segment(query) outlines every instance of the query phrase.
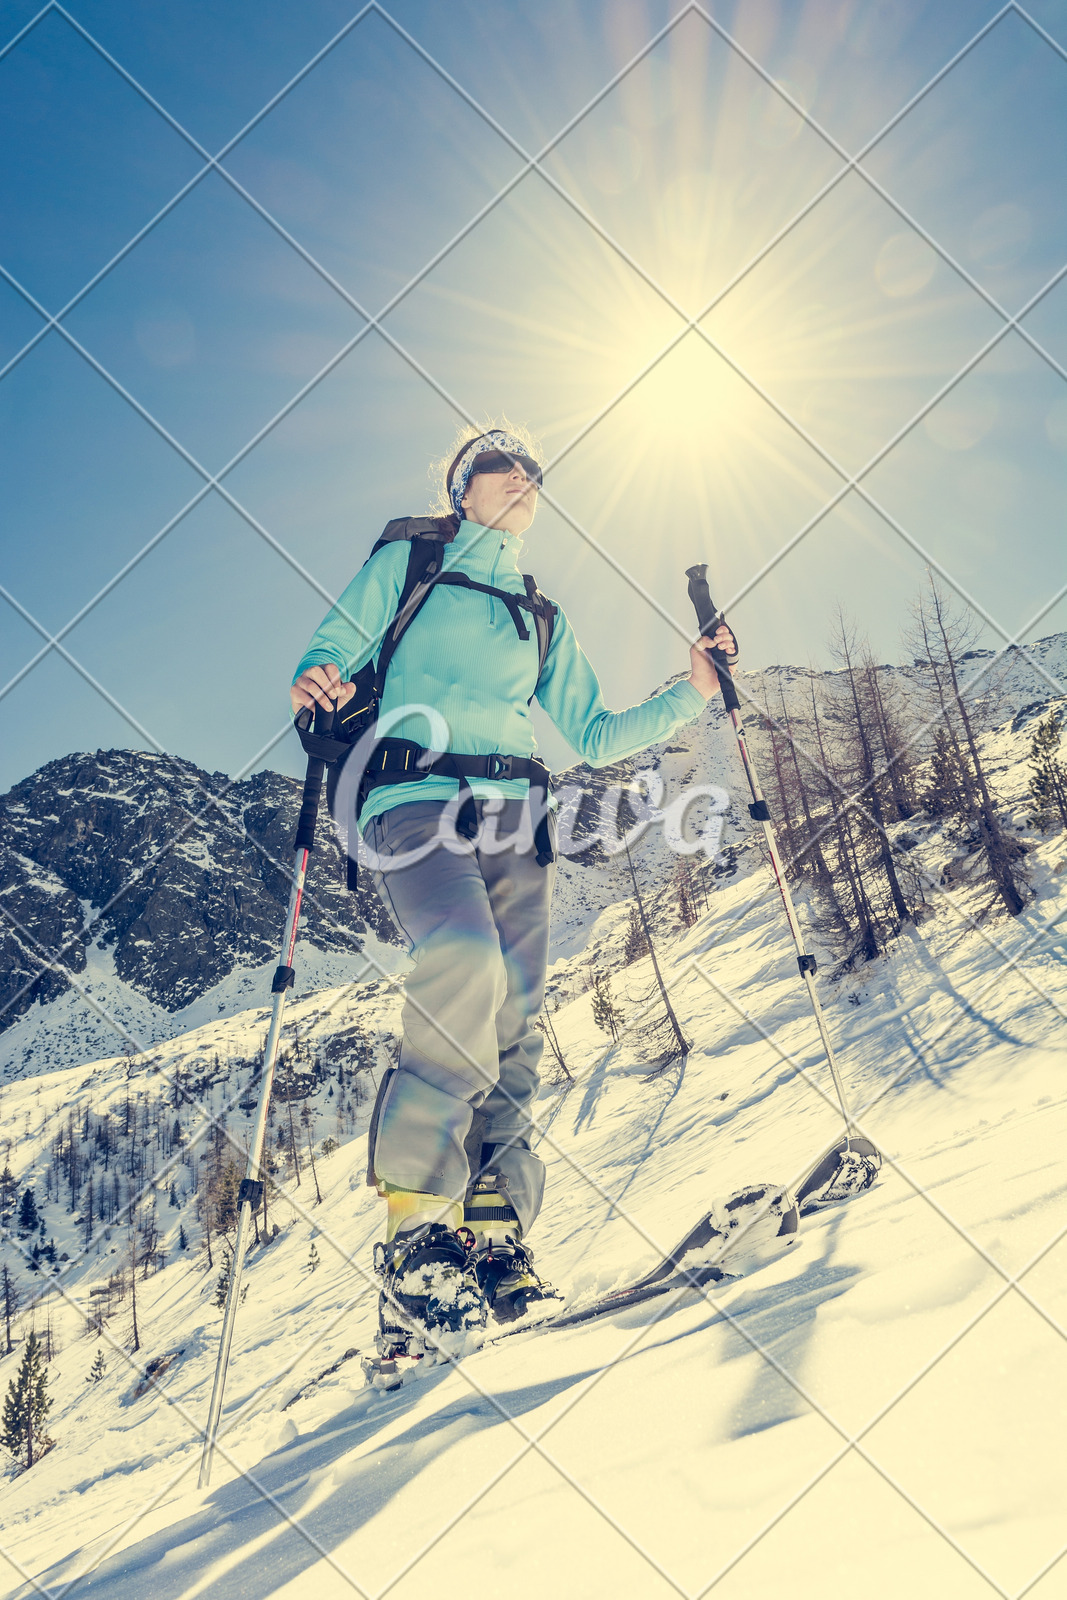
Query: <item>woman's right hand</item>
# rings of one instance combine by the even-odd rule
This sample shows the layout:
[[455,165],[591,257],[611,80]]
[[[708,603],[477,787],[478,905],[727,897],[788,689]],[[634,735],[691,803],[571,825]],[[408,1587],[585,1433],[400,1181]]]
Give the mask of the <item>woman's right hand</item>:
[[319,706],[326,710],[340,709],[355,693],[355,685],[351,682],[342,682],[339,670],[335,664],[327,663],[310,667],[298,677],[291,687],[291,703],[294,715],[302,709]]

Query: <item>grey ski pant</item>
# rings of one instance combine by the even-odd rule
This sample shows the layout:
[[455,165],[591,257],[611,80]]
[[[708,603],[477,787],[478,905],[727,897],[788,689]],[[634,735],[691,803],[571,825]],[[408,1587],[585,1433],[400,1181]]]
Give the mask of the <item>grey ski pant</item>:
[[[536,865],[527,801],[476,801],[480,832],[473,844],[456,839],[440,801],[407,802],[370,821],[365,842],[380,860],[372,879],[415,961],[406,981],[400,1061],[381,1084],[370,1132],[370,1174],[373,1182],[461,1199],[484,1159],[501,1177],[525,1234],[539,1212],[544,1187],[544,1163],[530,1151],[531,1118],[543,1038],[533,1022],[542,1008],[554,866]],[[415,862],[402,862],[439,833],[448,830],[453,849],[439,843]]]

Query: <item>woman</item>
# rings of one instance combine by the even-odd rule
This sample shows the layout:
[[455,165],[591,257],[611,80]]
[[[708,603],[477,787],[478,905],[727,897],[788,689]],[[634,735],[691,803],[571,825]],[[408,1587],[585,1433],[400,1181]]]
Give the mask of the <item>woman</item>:
[[[531,620],[539,597],[518,569],[522,538],[534,519],[542,473],[526,440],[513,429],[495,428],[462,442],[446,473],[450,517],[439,522],[444,569],[390,657],[378,715],[391,724],[381,767],[360,790],[358,824],[372,863],[375,883],[414,959],[406,985],[400,1060],[381,1085],[370,1133],[370,1178],[386,1201],[386,1245],[376,1247],[376,1268],[382,1276],[379,1346],[383,1358],[420,1349],[419,1338],[483,1326],[487,1310],[508,1321],[545,1293],[524,1242],[542,1203],[545,1167],[529,1147],[542,1037],[534,1022],[542,1006],[554,870],[544,836],[544,794],[528,705],[534,696],[566,739],[592,766],[605,766],[660,742],[698,715],[719,685],[702,637],[690,650],[691,672],[660,694],[620,713],[607,710],[594,672],[557,605],[543,665]],[[296,671],[292,708],[344,706],[354,690],[349,680],[374,655],[398,611],[411,549],[404,536],[376,550],[317,631]],[[433,712],[445,721],[450,755],[412,782]],[[732,654],[734,638],[721,626],[713,643]]]

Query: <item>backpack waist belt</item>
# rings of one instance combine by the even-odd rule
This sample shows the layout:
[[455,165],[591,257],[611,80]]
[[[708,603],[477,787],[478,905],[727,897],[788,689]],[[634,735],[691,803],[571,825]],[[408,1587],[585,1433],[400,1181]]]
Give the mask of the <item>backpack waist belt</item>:
[[[383,738],[377,745],[361,779],[361,790],[368,792],[375,787],[422,780],[431,775],[455,778],[460,784],[456,828],[461,837],[473,838],[477,830],[477,818],[473,811],[474,796],[468,784],[471,778],[489,781],[527,780],[532,788],[542,790],[547,801],[550,770],[536,758],[501,754],[477,755],[450,752],[436,753],[409,740]],[[546,807],[537,823],[534,840],[538,865],[547,867],[555,858],[550,837]]]
[[527,780],[534,786],[547,789],[550,770],[536,758],[501,754],[475,755],[448,752],[434,753],[412,741],[385,738],[380,740],[365,771],[364,780],[370,788],[385,783],[418,781],[432,774],[462,779],[507,780]]

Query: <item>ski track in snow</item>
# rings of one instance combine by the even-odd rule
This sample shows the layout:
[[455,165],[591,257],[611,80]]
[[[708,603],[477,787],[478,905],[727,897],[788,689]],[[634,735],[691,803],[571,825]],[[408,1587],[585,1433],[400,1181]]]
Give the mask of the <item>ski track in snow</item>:
[[[133,1399],[138,1374],[104,1340],[79,1337],[73,1310],[57,1315],[61,1352],[50,1370],[56,1448],[29,1473],[3,1481],[2,1548],[44,1587],[109,1600],[339,1600],[357,1594],[465,1600],[474,1587],[519,1600],[698,1594],[753,1600],[860,1592],[869,1600],[1015,1595],[1067,1542],[1067,1273],[1065,976],[1063,944],[1038,939],[1021,961],[1050,1002],[944,906],[880,960],[835,981],[821,968],[818,983],[854,1107],[882,1095],[860,1121],[886,1155],[881,1179],[867,1196],[801,1221],[802,1243],[770,1266],[717,1292],[652,1302],[585,1327],[506,1340],[453,1368],[427,1368],[392,1396],[366,1390],[354,1359],[283,1411],[286,1401],[350,1347],[371,1348],[377,1289],[330,1242],[367,1269],[380,1206],[363,1182],[363,1137],[350,1137],[319,1169],[325,1200],[304,1219],[280,1203],[281,1237],[249,1255],[247,1300],[238,1317],[219,1454],[210,1491],[195,1489],[200,1450],[191,1425],[205,1419],[221,1320],[204,1256],[175,1249],[180,1212],[159,1204],[169,1263],[138,1288],[144,1359],[180,1350],[157,1391]],[[565,1095],[546,1084],[537,1105],[549,1174],[546,1206],[532,1239],[540,1265],[574,1305],[640,1275],[715,1199],[748,1182],[793,1179],[839,1132],[831,1087],[780,910],[753,860],[715,890],[711,915],[665,945],[676,1005],[696,1048],[655,1080],[625,1044],[607,1051],[584,994],[561,1007],[555,1024],[578,1083]],[[125,1092],[125,1063],[116,1057],[10,1083],[0,1101],[0,1137],[10,1134],[20,1179],[30,1175],[31,1144],[20,1135],[55,1107],[102,1106]],[[1037,898],[1019,921],[993,916],[986,929],[1011,954],[1067,910],[1064,835],[1041,841],[1028,863]],[[154,1048],[161,1063],[251,1052],[266,1027],[265,993],[259,1007]],[[800,1065],[829,1101],[686,963],[695,955]],[[64,1280],[80,1304],[109,1268],[106,1239]],[[619,918],[587,919],[583,945],[553,969],[572,973]],[[56,1244],[74,1253],[81,1231],[61,1204],[46,1207]],[[1027,1592],[1039,1600],[1067,1597],[1067,1557]],[[369,1018],[395,1028],[396,1000],[382,985]],[[340,990],[296,1003],[296,1020],[326,1012]],[[7,1563],[0,1595],[35,1593]],[[97,1386],[84,1381],[98,1344],[109,1368]],[[340,1020],[368,1015],[351,996],[337,999]],[[643,963],[618,981],[636,995],[645,987]],[[128,1302],[108,1326],[128,1346]],[[1009,774],[1020,744],[1003,731],[1003,767]],[[12,1375],[18,1355],[0,1360],[0,1383]],[[305,1270],[312,1237],[323,1265]]]

